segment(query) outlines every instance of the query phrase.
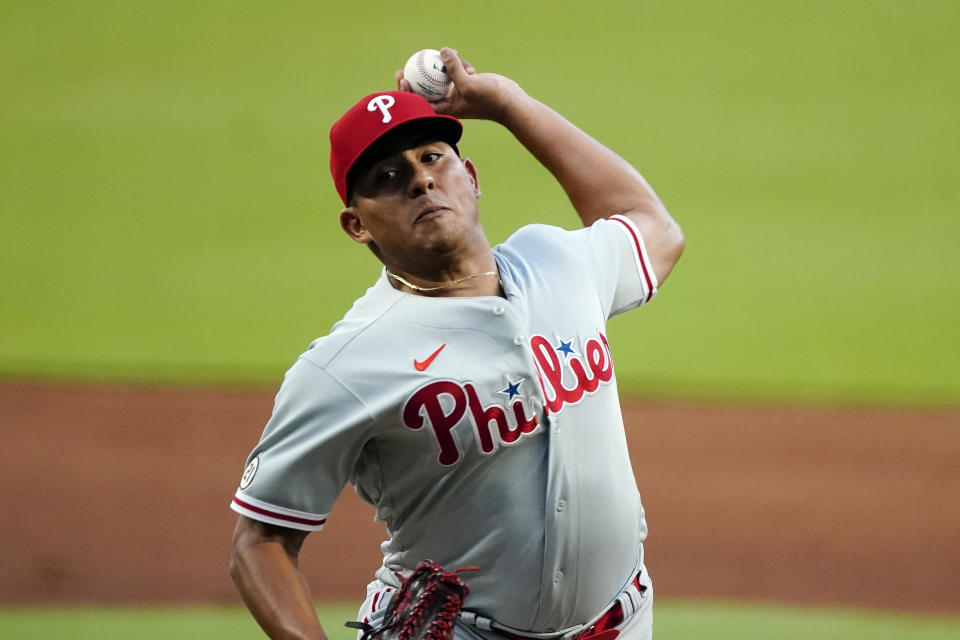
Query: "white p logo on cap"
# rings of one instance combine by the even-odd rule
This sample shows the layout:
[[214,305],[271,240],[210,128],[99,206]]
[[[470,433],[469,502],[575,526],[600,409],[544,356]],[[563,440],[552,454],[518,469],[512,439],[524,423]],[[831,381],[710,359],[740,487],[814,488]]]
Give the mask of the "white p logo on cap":
[[371,99],[367,106],[367,110],[372,112],[378,109],[380,110],[383,116],[382,122],[385,124],[390,122],[392,118],[389,110],[395,103],[394,97],[389,95],[378,95]]

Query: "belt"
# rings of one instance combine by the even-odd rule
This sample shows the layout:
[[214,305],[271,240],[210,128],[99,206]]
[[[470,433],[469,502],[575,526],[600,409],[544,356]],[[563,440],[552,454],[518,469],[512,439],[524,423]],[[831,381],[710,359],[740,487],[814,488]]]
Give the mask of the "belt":
[[[573,637],[574,640],[584,640],[588,638],[595,640],[613,640],[620,632],[614,629],[625,621],[627,616],[622,599],[624,595],[630,598],[630,591],[625,591],[601,617],[586,629]],[[631,583],[642,597],[647,588],[639,583],[640,572],[637,572]],[[628,612],[632,614],[638,607],[635,602]]]
[[634,599],[634,593],[642,597],[647,588],[640,583],[641,568],[634,576],[627,587],[609,607],[588,625],[575,631],[548,633],[529,633],[507,627],[492,620],[478,616],[471,612],[461,611],[459,618],[470,625],[485,630],[491,630],[512,640],[613,640],[620,633],[616,628],[639,608],[640,603]]

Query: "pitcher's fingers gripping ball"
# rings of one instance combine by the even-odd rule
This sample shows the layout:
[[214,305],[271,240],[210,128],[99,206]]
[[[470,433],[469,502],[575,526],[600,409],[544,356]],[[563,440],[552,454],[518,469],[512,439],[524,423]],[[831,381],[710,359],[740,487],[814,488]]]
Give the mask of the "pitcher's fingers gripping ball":
[[412,91],[424,97],[429,101],[437,101],[443,98],[446,94],[451,82],[450,78],[446,72],[446,68],[441,59],[440,52],[432,49],[424,49],[412,55],[404,66],[403,78],[409,82]]

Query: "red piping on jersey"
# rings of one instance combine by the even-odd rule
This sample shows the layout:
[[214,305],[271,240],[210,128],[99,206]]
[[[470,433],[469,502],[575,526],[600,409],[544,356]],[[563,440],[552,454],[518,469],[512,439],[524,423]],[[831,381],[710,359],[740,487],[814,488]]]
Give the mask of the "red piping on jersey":
[[641,249],[639,240],[634,230],[632,225],[625,220],[615,217],[609,218],[618,222],[624,226],[628,231],[634,242],[639,263],[642,269],[644,278],[647,286],[647,294],[643,302],[649,301],[653,288],[652,281],[647,270],[647,266],[645,263]]
[[233,502],[242,507],[253,512],[270,517],[294,523],[312,526],[321,526],[326,523],[326,518],[316,519],[310,519],[295,517],[277,513],[251,505],[234,496]]

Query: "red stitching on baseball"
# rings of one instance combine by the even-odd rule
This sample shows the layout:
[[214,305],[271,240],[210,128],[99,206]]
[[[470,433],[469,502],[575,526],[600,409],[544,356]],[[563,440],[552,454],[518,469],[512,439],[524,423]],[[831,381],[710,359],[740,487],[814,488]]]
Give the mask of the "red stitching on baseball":
[[416,60],[418,69],[420,72],[422,77],[429,82],[438,86],[439,87],[443,87],[447,84],[433,79],[429,74],[429,72],[425,69],[424,64],[424,56],[425,54],[422,50],[417,56]]

